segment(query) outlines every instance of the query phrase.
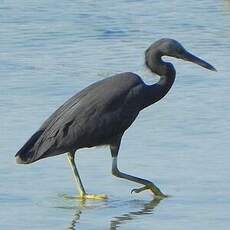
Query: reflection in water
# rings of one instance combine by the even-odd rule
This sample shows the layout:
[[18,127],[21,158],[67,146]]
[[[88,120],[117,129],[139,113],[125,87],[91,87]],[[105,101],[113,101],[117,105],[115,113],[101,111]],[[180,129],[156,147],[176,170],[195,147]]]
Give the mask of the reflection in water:
[[104,201],[102,205],[101,201],[100,204],[93,204],[95,205],[88,204],[92,202],[87,202],[87,200],[79,200],[79,202],[77,206],[71,207],[61,207],[59,206],[58,208],[70,209],[74,209],[75,211],[71,221],[68,226],[67,229],[69,230],[73,230],[77,229],[77,223],[78,225],[80,218],[81,213],[82,215],[83,210],[91,210],[93,209],[104,208],[108,206],[105,206],[105,202]]
[[142,215],[152,214],[153,211],[155,207],[159,204],[161,200],[157,199],[153,199],[153,200],[144,204],[142,208],[138,211],[131,212],[124,214],[120,215],[122,216],[115,217],[111,220],[110,225],[110,230],[114,230],[120,227],[120,225],[128,222]]
[[[149,202],[145,202],[144,204],[141,204],[141,209],[137,211],[132,211],[128,213],[125,213],[119,216],[112,217],[111,221],[110,222],[110,230],[114,230],[120,227],[120,225],[124,224],[141,216],[144,215],[152,214],[155,207],[159,204],[161,200],[157,199],[153,199],[153,200]],[[91,206],[86,205],[86,201],[82,201],[78,207],[74,207],[75,210],[74,215],[72,219],[67,228],[68,229],[74,230],[77,229],[77,223],[78,225],[80,219],[80,215],[82,214],[83,209],[89,209],[101,207],[101,205]]]
[[[141,209],[137,211],[133,211],[126,213],[123,214],[119,216],[112,217],[111,221],[110,222],[110,230],[114,230],[119,228],[121,225],[126,223],[132,220],[134,220],[143,215],[145,215],[152,214],[155,207],[159,204],[161,200],[159,199],[154,199],[149,202],[144,202],[146,203],[141,204]],[[71,209],[75,209],[74,215],[72,219],[67,228],[68,229],[74,230],[77,229],[77,226],[80,221],[80,217],[83,211],[83,210],[97,208],[102,207],[102,205],[87,205],[87,201],[81,201],[78,207],[59,207],[60,208]],[[104,207],[108,207],[107,205]]]
[[76,225],[78,222],[80,218],[81,213],[82,213],[80,209],[78,209],[74,214],[74,216],[71,222],[67,228],[67,229],[72,230],[76,229]]

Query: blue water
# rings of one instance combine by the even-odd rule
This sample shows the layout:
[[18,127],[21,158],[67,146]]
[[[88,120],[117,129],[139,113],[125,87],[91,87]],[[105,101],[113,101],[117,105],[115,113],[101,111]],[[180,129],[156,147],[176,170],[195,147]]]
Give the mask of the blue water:
[[[156,229],[161,230],[226,229],[230,228],[230,169],[229,143],[230,129],[230,96],[229,91],[230,79],[229,75],[230,67],[230,4],[229,0],[171,1],[130,0],[106,1],[81,1],[65,0],[61,1],[43,0],[38,1],[2,0],[0,4],[0,172],[0,229]],[[157,77],[150,74],[144,66],[144,51],[153,42],[162,37],[169,37],[180,41],[186,49],[208,61],[218,69],[217,74],[192,64],[170,58],[177,70],[177,79],[172,89],[164,99],[142,112],[136,121],[124,136],[119,155],[119,167],[124,171],[154,181],[162,190],[171,197],[160,202],[154,201],[148,191],[141,194],[130,194],[130,190],[138,185],[111,177],[111,158],[108,148],[81,149],[78,154],[78,165],[83,182],[90,193],[106,193],[110,198],[106,201],[88,201],[64,200],[63,194],[74,195],[76,190],[72,175],[64,155],[43,160],[27,166],[16,165],[14,155],[21,146],[49,115],[68,98],[91,83],[116,73],[127,71],[132,71],[142,76],[149,83],[157,81]]]

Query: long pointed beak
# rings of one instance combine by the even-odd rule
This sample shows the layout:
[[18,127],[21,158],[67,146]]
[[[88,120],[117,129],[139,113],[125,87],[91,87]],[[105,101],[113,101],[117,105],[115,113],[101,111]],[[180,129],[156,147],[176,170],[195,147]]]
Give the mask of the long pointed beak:
[[212,71],[217,71],[213,66],[201,59],[186,51],[181,58],[182,59],[187,61],[192,62],[201,66]]

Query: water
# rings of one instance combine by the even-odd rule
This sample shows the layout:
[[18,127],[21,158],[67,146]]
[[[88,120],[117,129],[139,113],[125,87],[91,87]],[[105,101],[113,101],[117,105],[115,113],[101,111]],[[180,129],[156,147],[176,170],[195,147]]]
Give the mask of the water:
[[[58,2],[50,0],[32,1],[15,0],[2,1],[0,5],[0,126],[0,182],[0,223],[1,229],[164,229],[228,229],[230,225],[229,142],[230,130],[229,126],[230,100],[229,92],[230,20],[230,1],[219,0],[184,1],[180,0],[168,1],[133,0],[119,1],[78,1],[66,0]],[[54,110],[73,94],[93,82],[116,73],[127,71],[132,71],[142,75],[146,82],[153,82],[157,80],[144,67],[143,52],[153,42],[162,37],[169,37],[177,39],[189,50],[212,64],[219,70],[216,74],[189,63],[171,59],[177,70],[177,79],[170,93],[158,103],[142,112],[136,122],[125,134],[120,151],[119,166],[123,171],[152,180],[167,194],[172,196],[160,202],[152,200],[152,196],[147,192],[138,195],[130,194],[130,190],[138,185],[111,177],[111,158],[108,148],[83,149],[79,151],[78,158],[79,170],[87,191],[94,193],[106,193],[110,198],[106,201],[88,201],[84,203],[73,200],[64,200],[63,194],[74,195],[76,190],[71,173],[64,155],[43,160],[31,165],[23,166],[15,164],[14,155],[25,141]]]

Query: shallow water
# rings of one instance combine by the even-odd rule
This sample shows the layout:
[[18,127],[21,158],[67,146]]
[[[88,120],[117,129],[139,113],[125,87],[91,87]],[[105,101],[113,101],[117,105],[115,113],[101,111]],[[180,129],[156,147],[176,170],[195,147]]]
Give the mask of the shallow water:
[[[228,0],[174,1],[127,0],[123,1],[78,1],[66,0],[58,2],[50,0],[32,1],[16,0],[12,1],[1,1],[0,10],[0,117],[0,182],[0,223],[1,229],[163,229],[227,229],[230,225],[229,140],[230,130],[229,126],[230,100],[229,92],[230,22],[230,4]],[[208,71],[197,66],[170,58],[177,70],[177,79],[170,93],[158,103],[142,112],[134,124],[125,134],[119,154],[119,165],[122,170],[152,180],[167,194],[172,196],[162,201],[154,201],[148,191],[141,194],[130,194],[130,190],[138,185],[111,177],[111,158],[108,148],[96,148],[80,150],[78,156],[79,170],[87,190],[92,193],[106,193],[110,198],[106,201],[91,201],[83,202],[63,199],[63,194],[74,195],[76,190],[71,173],[64,155],[43,160],[31,165],[23,166],[15,164],[14,155],[21,146],[38,127],[45,118],[68,98],[76,92],[93,82],[119,72],[130,71],[138,73],[149,83],[157,80],[144,67],[143,52],[153,42],[162,37],[170,37],[178,40],[190,51],[208,61],[218,69],[217,73]]]

